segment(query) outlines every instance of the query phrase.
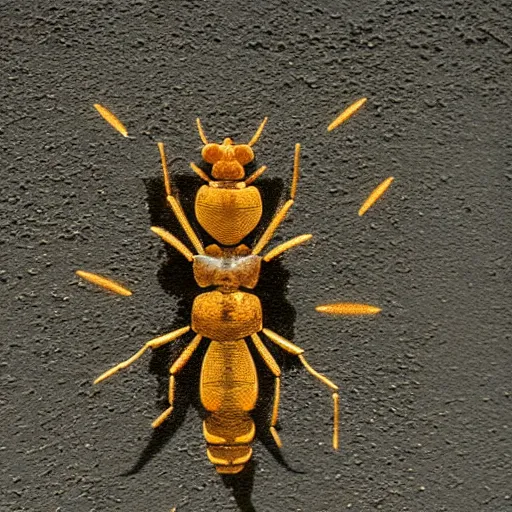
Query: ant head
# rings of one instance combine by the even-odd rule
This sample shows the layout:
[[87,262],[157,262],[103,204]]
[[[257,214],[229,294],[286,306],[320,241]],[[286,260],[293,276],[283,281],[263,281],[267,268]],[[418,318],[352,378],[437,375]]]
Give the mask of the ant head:
[[206,144],[202,150],[202,157],[206,163],[213,164],[212,175],[216,180],[227,181],[243,179],[245,176],[244,166],[251,162],[254,158],[254,154],[250,146],[245,144],[235,145],[231,139],[227,138],[222,144],[210,143]]
[[222,144],[213,143],[209,143],[204,133],[199,119],[197,119],[197,124],[199,133],[204,145],[202,152],[202,157],[204,161],[213,165],[212,170],[212,175],[216,180],[223,181],[231,181],[240,180],[245,177],[245,173],[244,166],[254,160],[254,153],[251,147],[258,139],[266,122],[266,117],[248,144],[235,144],[231,138],[225,138]]

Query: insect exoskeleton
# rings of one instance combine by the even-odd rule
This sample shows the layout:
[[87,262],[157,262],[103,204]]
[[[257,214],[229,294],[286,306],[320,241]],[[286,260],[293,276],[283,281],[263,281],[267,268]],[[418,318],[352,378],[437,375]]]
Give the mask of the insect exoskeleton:
[[[254,229],[262,217],[262,202],[259,190],[253,186],[246,187],[245,183],[221,182],[212,182],[209,186],[204,184],[196,194],[195,207],[196,217],[200,225],[216,240],[225,245],[230,246],[238,243]],[[230,221],[226,222],[227,217]]]
[[195,203],[195,214],[200,225],[216,240],[222,245],[231,246],[237,244],[255,228],[262,216],[262,200],[259,190],[250,184],[265,171],[266,167],[262,166],[246,179],[244,167],[255,159],[252,147],[258,139],[268,119],[265,118],[252,138],[247,144],[235,144],[231,138],[225,138],[222,144],[208,142],[199,119],[197,119],[198,131],[203,142],[202,157],[205,162],[212,165],[211,174],[212,178],[195,164],[191,163],[192,168],[203,180],[208,181],[208,185],[203,185],[197,193]]
[[215,286],[216,290],[198,295],[193,303],[191,328],[195,332],[211,340],[202,364],[200,383],[200,396],[203,407],[210,413],[203,422],[203,431],[207,444],[207,455],[219,473],[235,474],[241,471],[252,455],[251,444],[255,435],[255,424],[249,413],[254,409],[258,396],[258,378],[255,365],[245,339],[262,331],[262,312],[260,300],[257,296],[239,288],[252,289],[257,285],[262,257],[252,255],[246,246],[223,250],[215,245],[205,248],[206,255],[194,257],[193,269],[197,283],[202,287]]

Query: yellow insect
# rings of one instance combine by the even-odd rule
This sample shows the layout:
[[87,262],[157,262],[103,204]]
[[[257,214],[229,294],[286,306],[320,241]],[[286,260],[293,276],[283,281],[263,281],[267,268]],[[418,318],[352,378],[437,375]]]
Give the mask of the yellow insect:
[[[281,244],[260,256],[293,204],[299,176],[300,144],[296,144],[290,195],[252,248],[240,243],[255,227],[261,219],[263,208],[260,192],[252,183],[266,170],[264,165],[246,179],[244,167],[254,159],[252,147],[261,135],[266,122],[265,118],[248,144],[236,144],[228,137],[220,144],[208,142],[199,119],[196,124],[203,144],[202,155],[204,161],[212,164],[211,177],[194,163],[190,166],[207,184],[199,189],[195,202],[195,215],[202,228],[219,243],[204,248],[172,190],[163,143],[159,144],[167,200],[197,254],[164,228],[152,227],[152,231],[173,247],[192,263],[195,280],[199,286],[211,289],[195,297],[191,313],[191,324],[149,341],[131,357],[102,374],[93,382],[98,383],[132,364],[148,350],[158,348],[192,331],[195,336],[169,369],[169,407],[151,424],[155,428],[160,426],[173,411],[176,375],[183,369],[201,343],[209,343],[202,365],[200,381],[200,396],[202,405],[209,414],[203,422],[203,430],[207,445],[207,455],[219,473],[235,474],[241,471],[252,456],[251,444],[255,436],[255,425],[251,415],[258,397],[258,374],[247,343],[252,343],[274,378],[274,395],[270,431],[277,445],[282,445],[275,427],[278,421],[281,370],[260,335],[300,360],[306,370],[331,390],[334,408],[333,448],[338,449],[338,387],[329,379],[312,368],[304,357],[304,350],[278,334],[264,327],[260,298],[250,292],[258,282],[262,263],[268,262],[290,249],[308,241],[313,235],[304,234]],[[380,309],[366,304],[337,303],[317,307],[317,311],[333,314],[376,314]],[[127,295],[128,290],[102,276],[78,271],[80,276],[109,290]],[[127,129],[112,113],[103,107],[96,106],[101,115],[126,137]],[[358,109],[351,106],[339,117],[345,116],[341,123]]]

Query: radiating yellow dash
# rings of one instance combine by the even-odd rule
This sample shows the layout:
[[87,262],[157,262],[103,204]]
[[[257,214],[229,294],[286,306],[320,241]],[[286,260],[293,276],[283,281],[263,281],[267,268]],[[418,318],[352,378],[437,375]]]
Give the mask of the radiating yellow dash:
[[80,270],[76,270],[76,274],[85,280],[97,285],[103,288],[123,296],[131,296],[132,292],[120,284],[112,280],[97,274],[92,273]]
[[365,97],[358,100],[345,109],[336,119],[331,122],[327,129],[328,131],[332,131],[352,116],[358,110],[362,107],[367,100]]
[[94,104],[95,108],[104,119],[115,129],[125,137],[128,137],[128,132],[126,128],[122,122],[111,112],[106,108],[99,104]]
[[360,216],[364,215],[367,210],[381,197],[390,185],[394,179],[394,177],[389,177],[377,186],[371,193],[360,208],[358,214]]
[[334,303],[332,304],[320,305],[315,308],[317,312],[336,315],[368,315],[380,313],[381,309],[372,305],[356,303]]

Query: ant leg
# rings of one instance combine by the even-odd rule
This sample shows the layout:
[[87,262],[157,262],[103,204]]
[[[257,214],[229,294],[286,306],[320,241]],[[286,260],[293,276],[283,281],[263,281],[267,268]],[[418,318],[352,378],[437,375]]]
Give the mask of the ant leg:
[[259,336],[256,333],[251,335],[251,338],[255,346],[268,368],[273,373],[275,377],[280,377],[281,373],[279,366]]
[[170,181],[167,166],[164,148],[164,144],[159,141],[158,146],[161,158],[167,201],[171,207],[176,217],[198,254],[204,255],[204,249],[200,241],[189,222],[179,202],[172,194]]
[[190,359],[197,348],[202,338],[203,337],[198,333],[170,368],[170,376],[168,398],[170,406],[156,419],[152,423],[152,427],[155,428],[159,427],[168,417],[172,413],[174,400],[175,376],[186,364]]
[[159,227],[152,227],[149,229],[162,238],[163,240],[171,245],[179,252],[189,261],[192,262],[194,258],[193,254],[182,242],[173,235],[164,229]]
[[190,330],[190,326],[186,326],[167,334],[153,339],[147,342],[140,350],[127,360],[120,363],[95,379],[94,384],[96,384],[108,378],[118,371],[129,366],[143,355],[148,348],[155,349],[176,339],[188,332]]
[[173,210],[176,217],[199,255],[204,255],[205,253],[203,246],[190,224],[179,202],[172,196],[167,196],[167,200]]
[[300,155],[300,145],[298,142],[295,146],[294,161],[294,165],[293,172],[291,189],[290,194],[291,199],[295,198],[298,181],[299,177]]
[[333,448],[337,451],[339,444],[339,395],[337,392],[338,386],[328,379],[323,375],[319,373],[311,367],[302,354],[298,355],[298,357],[307,371],[322,382],[335,391],[332,395],[333,401],[333,436],[332,440]]
[[274,399],[272,415],[270,431],[277,446],[280,448],[282,447],[282,442],[275,427],[277,423],[278,419],[278,415],[280,398],[280,377],[276,377],[275,380],[274,395]]
[[338,390],[338,386],[336,385],[323,375],[314,370],[307,362],[303,356],[304,350],[281,336],[270,329],[264,328],[263,331],[266,336],[284,350],[294,355],[298,356],[308,372],[332,389],[336,391]]
[[339,421],[339,403],[338,386],[331,381],[329,379],[312,368],[303,356],[304,350],[271,330],[264,327],[263,331],[266,336],[284,350],[292,354],[297,356],[307,371],[312,375],[334,391],[332,395],[333,401],[333,414],[334,418],[333,441],[333,448],[337,450],[338,448],[338,435],[339,429],[338,425]]
[[210,177],[200,168],[194,163],[192,162],[190,162],[190,166],[193,171],[202,179],[208,183],[212,181]]
[[284,219],[289,209],[290,209],[294,202],[299,175],[300,151],[300,144],[295,145],[294,165],[291,189],[290,192],[290,199],[285,203],[274,217],[254,248],[252,254],[256,255],[260,253],[270,240],[278,227]]
[[283,243],[279,245],[273,249],[263,256],[263,261],[268,262],[277,257],[284,252],[311,239],[313,235],[311,234],[306,234],[294,238]]
[[275,378],[274,399],[270,431],[278,447],[282,448],[282,443],[278,434],[275,428],[278,420],[278,416],[280,396],[280,379],[281,371],[276,361],[257,334],[252,334],[251,338],[256,348],[267,366],[273,374]]
[[246,186],[250,185],[259,177],[265,172],[267,168],[266,166],[263,166],[259,168],[248,177],[244,182]]
[[294,202],[292,199],[289,199],[282,207],[274,217],[260,239],[252,251],[252,255],[258,255],[269,242],[278,226],[282,223],[289,209],[290,209]]
[[165,190],[166,192],[166,196],[170,196],[171,194],[171,188],[166,159],[165,155],[165,151],[163,142],[161,142],[157,143],[160,155],[163,173]]

